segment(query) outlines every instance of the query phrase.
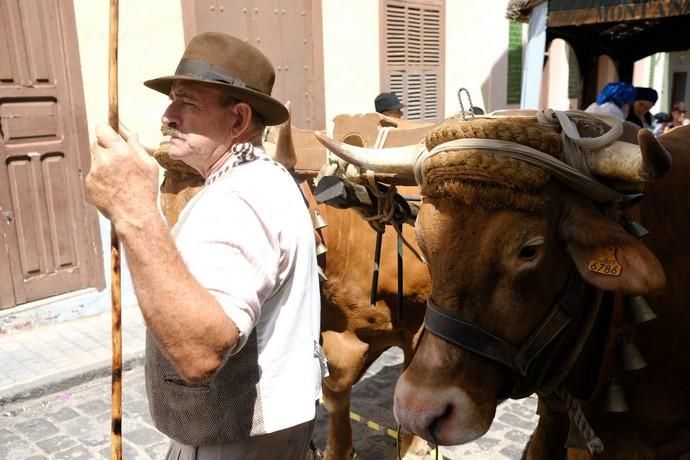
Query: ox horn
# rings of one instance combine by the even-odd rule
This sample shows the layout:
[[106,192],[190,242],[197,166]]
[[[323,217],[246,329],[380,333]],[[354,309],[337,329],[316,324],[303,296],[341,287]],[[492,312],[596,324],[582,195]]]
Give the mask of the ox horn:
[[315,132],[316,139],[329,150],[345,161],[363,169],[374,171],[376,177],[382,180],[404,185],[416,185],[413,169],[415,161],[426,148],[422,143],[403,147],[376,149],[364,148],[340,142],[330,138],[320,133]]
[[285,105],[288,111],[288,119],[283,123],[277,127],[277,134],[275,144],[268,142],[263,143],[269,157],[284,166],[286,169],[291,170],[297,164],[297,157],[292,135],[291,116],[291,109],[289,100]]
[[586,153],[586,161],[591,172],[596,175],[631,182],[651,182],[663,176],[668,170],[671,164],[671,157],[667,150],[663,147],[650,131],[642,128],[638,133],[638,145],[626,142],[617,141],[601,149]]

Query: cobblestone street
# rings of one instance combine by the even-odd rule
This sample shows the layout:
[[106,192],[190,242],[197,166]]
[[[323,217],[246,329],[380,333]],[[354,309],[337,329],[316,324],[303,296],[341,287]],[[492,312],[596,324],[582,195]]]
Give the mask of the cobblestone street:
[[[0,459],[7,460],[86,460],[110,458],[110,377],[101,375],[72,387],[36,398],[9,403],[0,408]],[[355,448],[360,459],[395,459],[395,440],[386,430],[396,428],[392,412],[392,390],[400,370],[400,354],[394,349],[382,356],[353,391],[353,427]],[[439,448],[444,459],[519,459],[523,447],[536,423],[536,399],[528,398],[521,401],[508,401],[500,406],[491,429],[481,440],[461,446]],[[137,363],[124,373],[123,439],[123,459],[162,459],[167,449],[167,439],[151,426],[144,385],[143,365]],[[315,442],[322,449],[326,442],[327,413],[321,405],[318,410]]]

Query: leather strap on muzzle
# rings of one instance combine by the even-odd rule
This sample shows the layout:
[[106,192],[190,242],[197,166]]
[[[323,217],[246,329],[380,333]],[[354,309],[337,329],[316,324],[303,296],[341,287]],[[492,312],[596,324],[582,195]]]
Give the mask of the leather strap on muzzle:
[[461,348],[468,350],[507,367],[515,376],[518,381],[531,380],[525,378],[530,370],[530,364],[543,353],[550,343],[554,341],[581,309],[588,306],[589,293],[593,288],[585,282],[573,266],[566,285],[548,314],[540,324],[528,337],[519,348],[505,340],[478,326],[463,320],[442,310],[428,297],[424,322],[426,330]]

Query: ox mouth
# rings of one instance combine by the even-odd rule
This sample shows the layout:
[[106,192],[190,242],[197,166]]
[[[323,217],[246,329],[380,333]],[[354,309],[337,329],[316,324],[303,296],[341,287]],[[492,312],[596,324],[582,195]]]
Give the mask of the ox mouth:
[[495,412],[487,413],[488,408],[476,406],[472,404],[455,404],[450,402],[440,407],[418,407],[412,410],[398,404],[394,404],[394,413],[402,429],[418,436],[433,444],[446,446],[464,444],[475,440],[485,434],[489,428]]
[[429,427],[428,432],[429,438],[424,439],[436,445],[445,445],[443,446],[464,444],[476,440],[485,434],[490,426],[490,422],[486,427],[473,425],[458,429],[460,415],[458,409],[449,405],[441,416],[437,417]]

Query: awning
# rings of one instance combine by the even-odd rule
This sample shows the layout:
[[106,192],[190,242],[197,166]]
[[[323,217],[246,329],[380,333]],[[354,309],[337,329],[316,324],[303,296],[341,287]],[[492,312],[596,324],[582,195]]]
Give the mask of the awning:
[[690,0],[549,0],[548,5],[547,32],[550,39],[562,38],[575,47],[588,50],[593,54],[606,54],[615,59],[634,61],[658,52],[679,51],[690,49]]
[[549,6],[548,27],[573,26],[591,24],[606,24],[633,21],[644,21],[679,16],[690,15],[690,0],[558,0],[549,0]]

